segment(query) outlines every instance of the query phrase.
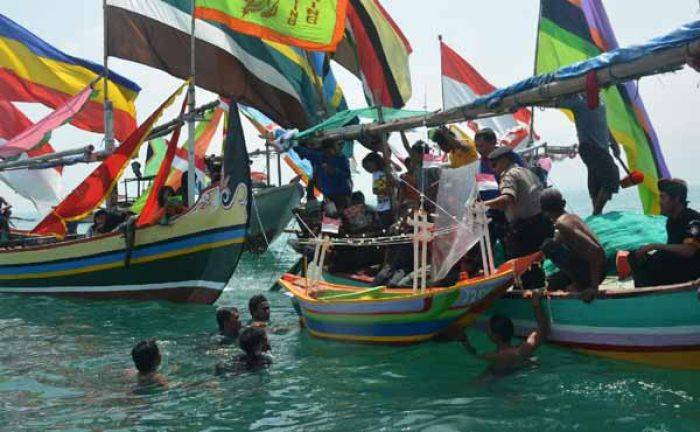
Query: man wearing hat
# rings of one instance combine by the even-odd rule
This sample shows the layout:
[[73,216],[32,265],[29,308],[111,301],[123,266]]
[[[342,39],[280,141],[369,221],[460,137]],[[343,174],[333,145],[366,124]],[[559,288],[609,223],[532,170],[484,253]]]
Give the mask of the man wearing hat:
[[[540,197],[543,187],[539,179],[532,171],[517,164],[515,154],[509,146],[502,146],[496,148],[488,157],[492,168],[499,177],[499,196],[484,202],[491,209],[503,210],[507,220],[507,228],[504,241],[505,250],[507,258],[513,258],[527,255],[538,251],[545,240],[552,237],[554,233],[552,223],[546,219],[541,210]],[[533,267],[533,270],[527,272],[522,278],[525,288],[536,288],[544,286],[544,273],[540,267]]]
[[687,185],[685,181],[678,179],[663,179],[658,182],[660,194],[660,201],[661,213],[668,218],[666,225],[667,237],[667,244],[649,244],[631,252],[628,259],[636,287],[655,286],[686,282],[700,277],[700,235],[698,227],[700,223],[700,213],[688,207],[687,196]]

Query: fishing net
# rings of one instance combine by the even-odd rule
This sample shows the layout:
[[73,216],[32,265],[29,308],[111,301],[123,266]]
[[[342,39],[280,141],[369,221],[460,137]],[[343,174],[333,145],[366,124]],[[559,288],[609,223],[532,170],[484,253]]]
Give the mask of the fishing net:
[[[608,274],[615,274],[615,256],[619,250],[632,250],[649,243],[665,243],[667,239],[665,227],[666,218],[661,216],[652,216],[628,212],[612,212],[605,214],[586,218],[586,222],[599,238],[606,252]],[[559,270],[552,262],[546,260],[545,269],[548,276]]]
[[469,207],[476,197],[476,175],[478,167],[478,162],[454,169],[442,168],[440,178],[437,201],[437,215],[434,228],[438,234],[432,243],[431,258],[433,277],[435,281],[443,279],[460,259],[478,242],[483,233],[472,222],[472,216]]

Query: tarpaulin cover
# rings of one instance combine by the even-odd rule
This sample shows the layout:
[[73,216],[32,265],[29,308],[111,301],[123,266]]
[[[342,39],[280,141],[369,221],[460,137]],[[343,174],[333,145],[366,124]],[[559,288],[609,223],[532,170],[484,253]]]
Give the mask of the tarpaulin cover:
[[[595,232],[605,250],[608,267],[608,274],[615,274],[615,256],[619,250],[632,250],[651,243],[665,243],[667,239],[665,227],[666,217],[660,216],[652,216],[628,212],[611,212],[597,216],[591,216],[585,219],[590,228]],[[545,261],[545,271],[549,276],[558,270],[552,262]]]
[[628,63],[649,55],[658,51],[678,47],[700,39],[700,20],[687,24],[665,35],[653,39],[643,44],[612,50],[591,59],[570,65],[551,73],[539,75],[526,79],[507,87],[495,91],[486,96],[477,99],[473,102],[473,106],[485,106],[490,107],[496,105],[503,98],[547,84],[555,81],[583,76],[591,71],[609,67],[614,65]]

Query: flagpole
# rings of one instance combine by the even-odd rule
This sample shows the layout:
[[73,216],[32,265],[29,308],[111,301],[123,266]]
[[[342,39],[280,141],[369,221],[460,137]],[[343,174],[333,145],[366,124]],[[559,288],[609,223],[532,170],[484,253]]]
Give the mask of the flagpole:
[[[542,0],[539,0],[538,16],[536,32],[535,53],[533,65],[533,76],[537,76],[537,69],[539,49],[539,43],[540,29],[542,13]],[[531,146],[534,141],[534,131],[535,111],[535,107],[531,105],[531,117],[530,121],[529,142]]]
[[442,64],[442,51],[441,46],[443,38],[442,35],[438,35],[438,39],[440,43],[440,48],[441,66],[441,92],[442,104],[442,108],[445,109],[445,94],[444,81],[442,78],[444,76],[444,72]]
[[[104,68],[103,73],[103,102],[104,124],[104,132],[105,152],[110,153],[114,150],[115,142],[114,138],[113,107],[112,101],[109,98],[109,69],[108,58],[109,60],[108,45],[109,33],[108,31],[107,0],[103,0],[103,64]],[[118,193],[117,188],[114,188],[107,200],[106,204],[108,208],[114,207],[118,199]]]
[[195,89],[195,74],[196,70],[195,61],[195,47],[196,43],[195,28],[196,23],[195,12],[196,0],[192,0],[191,20],[190,55],[190,80],[188,88],[188,116],[187,120],[188,126],[188,158],[187,191],[187,206],[191,208],[194,204],[194,196],[196,184],[195,151],[195,120],[196,112]]

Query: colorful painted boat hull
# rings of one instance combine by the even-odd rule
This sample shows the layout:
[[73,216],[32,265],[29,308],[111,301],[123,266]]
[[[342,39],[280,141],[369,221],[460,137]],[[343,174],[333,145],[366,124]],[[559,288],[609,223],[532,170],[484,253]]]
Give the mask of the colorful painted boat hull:
[[[422,294],[413,294],[411,289],[359,288],[346,283],[342,285],[319,282],[310,290],[306,290],[306,278],[288,274],[279,283],[293,295],[306,327],[313,336],[341,341],[356,342],[400,344],[416,343],[431,339],[454,326],[461,327],[468,325],[512,285],[514,272],[512,265],[506,265],[499,272],[488,278],[463,281],[454,286],[446,288],[431,288]],[[366,292],[373,293],[364,298],[344,299],[318,299],[318,292],[330,292],[351,295],[361,295]]]
[[[700,280],[683,285],[640,289],[605,290],[590,305],[572,296],[553,296],[546,300],[546,309],[552,324],[549,342],[579,350],[587,353],[609,358],[663,367],[700,370],[700,302],[697,291],[700,286]],[[510,317],[515,324],[516,334],[523,336],[534,330],[536,326],[530,302],[516,292],[509,292],[490,309],[486,315],[497,313]]]
[[254,205],[251,209],[251,219],[245,247],[247,251],[258,253],[265,252],[270,244],[280,236],[283,231],[289,224],[293,216],[292,210],[298,206],[304,193],[303,187],[297,182],[281,186],[255,189],[253,190]]
[[55,295],[66,295],[91,298],[123,298],[143,300],[168,300],[181,302],[214,303],[233,274],[245,240],[247,215],[245,200],[233,200],[224,207],[219,189],[215,188],[205,192],[192,210],[165,226],[158,225],[137,229],[129,265],[125,260],[127,249],[123,234],[113,233],[94,238],[0,251],[0,293]]

